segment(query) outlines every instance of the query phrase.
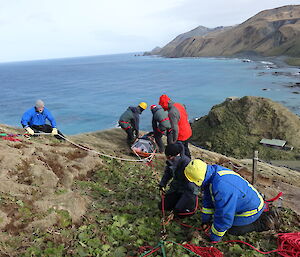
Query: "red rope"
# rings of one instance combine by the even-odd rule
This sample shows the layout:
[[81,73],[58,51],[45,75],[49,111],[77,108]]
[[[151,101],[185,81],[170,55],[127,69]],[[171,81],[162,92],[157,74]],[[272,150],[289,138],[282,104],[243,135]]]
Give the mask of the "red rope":
[[272,202],[277,200],[281,197],[283,193],[281,192],[279,192],[277,196],[271,199],[267,200],[264,201],[266,202]]
[[277,196],[271,199],[267,200],[265,200],[265,207],[264,212],[268,212],[270,209],[269,207],[270,203],[271,203],[277,200],[281,197],[283,193],[281,192],[279,192]]
[[274,252],[278,252],[279,251],[278,249],[269,251],[268,252],[264,252],[256,248],[252,245],[248,243],[241,240],[230,240],[226,241],[216,242],[211,242],[215,244],[218,243],[241,243],[246,245],[250,247],[256,251],[262,254],[269,254]]
[[23,140],[19,139],[18,139],[12,136],[2,136],[2,139],[12,141],[17,141],[21,142]]
[[297,232],[293,233],[279,233],[278,236],[278,254],[282,255],[280,256],[291,257],[296,257],[300,256],[300,232]]
[[222,243],[241,243],[246,245],[250,247],[256,251],[264,255],[276,252],[282,256],[287,257],[296,257],[300,256],[300,232],[295,232],[297,233],[279,233],[278,236],[278,248],[275,250],[273,250],[266,252],[261,251],[250,244],[246,242],[239,240],[233,240],[225,241]]
[[161,205],[162,209],[162,216],[164,220],[165,216],[165,196],[163,192],[161,194],[161,199],[162,207]]
[[153,250],[142,257],[144,257],[148,256],[154,253],[160,249],[160,246],[155,248],[150,246],[142,246],[139,248],[139,252],[142,253],[148,251],[152,249]]
[[[244,241],[240,240],[231,240],[219,242],[211,242],[214,243],[241,243],[246,245],[250,247],[254,250],[262,254],[268,254],[276,252],[281,255],[285,257],[300,257],[300,232],[295,232],[297,233],[279,233],[278,236],[278,247],[276,250],[272,250],[267,252],[264,252],[256,248],[252,245]],[[181,225],[186,227],[193,228],[200,231],[203,231],[203,229],[189,225],[184,223],[178,222]],[[204,231],[207,236],[208,234],[208,230],[211,228],[209,228]]]
[[191,244],[181,244],[184,248],[188,249],[193,252],[199,255],[199,256],[206,257],[223,257],[223,253],[221,251],[214,247],[202,247]]
[[[248,243],[241,240],[231,240],[220,242],[211,242],[214,243],[241,243],[246,245],[250,247],[254,250],[264,255],[272,253],[278,252],[279,255],[286,257],[300,257],[300,232],[293,233],[278,233],[278,248],[270,251],[264,252],[256,248],[252,245]],[[205,257],[223,257],[223,253],[216,248],[211,246],[212,247],[202,247],[190,244],[178,244],[200,256]],[[191,228],[201,231],[204,229],[196,227],[177,221],[180,225]],[[162,210],[163,219],[165,215],[164,203],[165,199],[163,194],[161,194]],[[280,192],[277,196],[273,198],[265,201],[268,202],[272,202],[280,198],[283,192]],[[144,256],[148,256],[157,251],[158,251],[159,247],[157,248],[153,248],[153,250]],[[147,246],[145,247],[139,247],[144,250],[152,249],[152,247]],[[204,232],[208,235],[208,231],[210,228],[209,226]]]

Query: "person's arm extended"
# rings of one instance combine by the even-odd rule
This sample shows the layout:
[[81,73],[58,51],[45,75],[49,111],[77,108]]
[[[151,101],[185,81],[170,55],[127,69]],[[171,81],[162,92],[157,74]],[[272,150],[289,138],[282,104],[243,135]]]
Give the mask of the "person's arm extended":
[[56,128],[56,124],[57,125],[55,120],[50,111],[48,110],[44,110],[46,115],[46,118],[50,121],[52,128]]
[[29,126],[29,123],[32,117],[32,115],[31,110],[29,110],[25,112],[22,117],[21,122],[22,126],[25,128]]
[[139,128],[139,118],[140,120],[139,114],[134,112],[133,115],[134,118],[133,121],[134,124],[133,125],[134,130],[136,130],[138,136]]
[[211,194],[209,188],[210,185],[206,186],[205,187],[203,193],[202,210],[201,209],[202,215],[202,224],[208,223],[211,222],[213,214],[214,214],[215,209],[214,204],[212,200]]
[[168,183],[171,179],[173,177],[173,173],[172,170],[169,165],[171,164],[168,164],[168,160],[167,162],[167,166],[165,168],[164,174],[159,184],[162,187],[166,187]]
[[177,141],[178,137],[178,122],[180,118],[180,116],[179,111],[177,114],[177,108],[175,112],[174,110],[170,112],[169,113],[169,117],[171,125],[172,131],[172,135],[173,135],[171,139],[172,142],[169,143],[173,144]]
[[[229,228],[231,228],[234,220],[234,216],[235,214],[238,197],[238,193],[235,193],[235,189],[231,187],[232,190],[228,190],[228,185],[224,185],[221,187],[223,187],[222,191],[213,191],[215,203],[215,207],[214,220],[212,227],[211,226],[210,237],[211,241],[217,241],[221,240],[221,239]],[[226,190],[224,189],[226,186]]]
[[155,118],[153,114],[152,121],[152,126],[153,132],[158,130],[156,129],[158,128],[157,125],[157,120],[156,122]]

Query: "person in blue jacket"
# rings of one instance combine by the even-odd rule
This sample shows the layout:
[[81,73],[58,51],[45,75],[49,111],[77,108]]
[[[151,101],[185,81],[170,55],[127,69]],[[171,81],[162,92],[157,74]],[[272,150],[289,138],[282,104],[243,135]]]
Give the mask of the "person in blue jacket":
[[[189,182],[185,177],[184,170],[190,161],[190,157],[186,156],[184,150],[185,150],[184,145],[180,142],[176,142],[178,143],[166,145],[165,154],[167,158],[164,174],[159,184],[159,188],[165,195],[164,205],[164,209],[168,211],[172,211],[176,217],[182,218],[194,215],[197,209],[198,205],[198,194],[200,191],[198,187],[193,183]],[[171,180],[170,186],[167,192],[165,194],[165,189]],[[163,204],[160,202],[158,206],[160,210]]]
[[260,232],[275,228],[276,221],[274,220],[277,218],[273,212],[264,212],[265,204],[262,196],[249,182],[244,179],[237,173],[224,167],[217,165],[208,165],[199,159],[195,159],[188,164],[184,172],[187,179],[191,182],[195,183],[198,187],[202,187],[203,192],[202,213],[202,227],[206,228],[208,224],[212,224],[210,231],[210,241],[219,241],[227,231],[231,234],[236,235],[242,235],[248,232],[255,231]]
[[[34,135],[39,132],[51,133],[57,138],[61,140],[64,138],[60,137],[64,135],[61,132],[57,130],[56,126],[56,122],[50,111],[46,108],[44,102],[41,100],[37,100],[35,106],[26,111],[23,115],[21,121],[21,123],[23,127],[30,135]],[[49,121],[51,125],[45,123],[47,119]]]

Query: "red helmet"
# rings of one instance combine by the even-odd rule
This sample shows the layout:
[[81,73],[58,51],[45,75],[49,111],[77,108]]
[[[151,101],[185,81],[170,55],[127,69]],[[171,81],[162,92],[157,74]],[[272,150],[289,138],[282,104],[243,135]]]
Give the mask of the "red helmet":
[[150,110],[151,110],[157,107],[156,105],[151,105]]

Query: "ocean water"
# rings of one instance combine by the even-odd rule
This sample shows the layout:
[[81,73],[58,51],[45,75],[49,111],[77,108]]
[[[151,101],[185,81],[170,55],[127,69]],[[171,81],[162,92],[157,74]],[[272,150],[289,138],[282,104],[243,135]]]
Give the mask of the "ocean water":
[[[37,99],[42,99],[55,117],[59,128],[66,134],[74,134],[111,128],[116,126],[119,116],[130,105],[134,106],[143,100],[149,104],[157,104],[160,94],[168,94],[172,100],[186,105],[190,119],[202,116],[208,113],[212,106],[223,101],[229,96],[236,96],[241,97],[247,95],[268,97],[283,104],[296,114],[300,115],[300,87],[288,87],[300,81],[299,68],[286,67],[271,69],[272,64],[259,61],[253,62],[244,62],[238,59],[206,58],[189,58],[169,59],[156,57],[136,56],[132,54],[112,55],[48,60],[8,63],[0,63],[0,88],[1,92],[0,109],[0,123],[16,126],[20,126],[20,120],[23,113],[33,105]],[[141,116],[141,129],[151,130],[151,113],[148,108]],[[287,73],[293,74],[287,77]]]

